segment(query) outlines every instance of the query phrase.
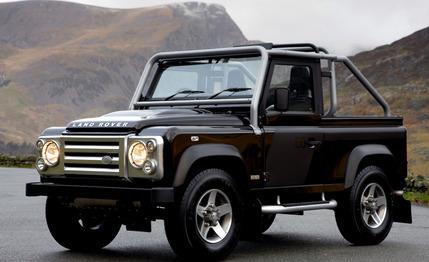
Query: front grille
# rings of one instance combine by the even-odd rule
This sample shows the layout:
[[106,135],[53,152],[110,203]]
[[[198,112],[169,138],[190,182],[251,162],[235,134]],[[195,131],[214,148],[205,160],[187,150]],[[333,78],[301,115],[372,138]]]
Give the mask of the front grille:
[[64,175],[87,175],[110,176],[114,176],[118,177],[123,176],[124,172],[123,169],[125,165],[124,162],[124,155],[125,141],[124,137],[112,136],[109,137],[105,136],[101,137],[93,136],[62,136],[61,141],[63,156],[62,163],[64,163]]

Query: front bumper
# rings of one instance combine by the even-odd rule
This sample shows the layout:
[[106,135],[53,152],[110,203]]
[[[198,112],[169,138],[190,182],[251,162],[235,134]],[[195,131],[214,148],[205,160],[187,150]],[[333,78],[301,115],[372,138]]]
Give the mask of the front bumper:
[[26,183],[26,196],[54,196],[89,198],[101,199],[136,200],[152,204],[173,203],[175,199],[174,196],[174,188],[145,188],[123,187],[104,186],[84,185],[77,185],[61,184],[42,182]]

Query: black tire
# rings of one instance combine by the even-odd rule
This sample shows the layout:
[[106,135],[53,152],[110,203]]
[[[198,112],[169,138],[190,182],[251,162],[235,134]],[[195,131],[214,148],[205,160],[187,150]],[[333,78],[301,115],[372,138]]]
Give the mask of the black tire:
[[247,208],[246,214],[246,218],[243,222],[243,228],[241,236],[242,240],[249,240],[256,239],[269,229],[273,223],[276,217],[276,214],[261,214],[261,207],[260,202],[256,200],[253,205]]
[[[386,176],[382,169],[376,166],[368,166],[361,170],[356,177],[353,185],[350,190],[346,192],[343,198],[339,200],[338,206],[335,211],[335,217],[339,230],[345,239],[355,245],[375,245],[381,243],[387,236],[390,231],[393,222],[392,215],[392,207],[391,190]],[[378,195],[382,200],[382,193],[384,193],[385,199],[385,206],[377,207],[380,204],[372,198],[371,201],[363,200],[370,196],[371,188],[375,188],[373,191],[373,196]],[[378,209],[385,216],[375,215]],[[384,203],[381,200],[379,203]]]
[[[241,225],[242,204],[241,195],[235,182],[225,171],[218,169],[208,169],[199,173],[191,180],[182,197],[180,204],[170,208],[167,216],[164,222],[167,239],[175,253],[184,258],[190,259],[221,260],[231,253],[239,240]],[[207,211],[210,204],[210,194],[207,198],[207,203],[205,208],[202,212],[208,215],[203,217],[197,210],[197,206],[202,207],[200,204],[206,200],[206,195],[215,190],[219,196],[230,201],[230,212],[225,215],[219,215],[219,222],[213,221],[205,223],[212,211]],[[211,227],[218,224],[223,226],[226,220],[229,225],[223,238],[214,239],[218,236]],[[209,228],[206,232],[206,240],[200,232],[204,222]],[[210,242],[209,236],[212,236],[215,242]],[[218,206],[220,208],[222,204],[216,204],[215,211]]]
[[54,239],[62,246],[70,250],[83,251],[94,251],[103,248],[113,241],[120,229],[121,225],[120,223],[112,219],[105,219],[83,218],[72,208],[64,206],[58,199],[49,196],[46,203],[46,219],[49,230]]

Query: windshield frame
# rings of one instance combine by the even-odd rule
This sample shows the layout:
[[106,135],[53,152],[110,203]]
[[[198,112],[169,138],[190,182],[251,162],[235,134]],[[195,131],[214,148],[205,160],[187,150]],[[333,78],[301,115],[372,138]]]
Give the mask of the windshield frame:
[[[174,92],[166,96],[154,96],[157,90],[162,88],[160,84],[162,77],[170,70],[178,72],[180,71],[194,73],[198,74],[198,77],[204,77],[204,73],[209,73],[212,69],[205,70],[204,66],[209,65],[210,67],[219,65],[225,68],[235,68],[239,70],[243,73],[243,77],[247,78],[252,83],[251,94],[241,95],[240,92],[232,92],[230,99],[245,98],[251,98],[256,88],[258,78],[260,77],[261,71],[261,65],[262,63],[260,55],[244,55],[239,56],[230,56],[211,58],[210,56],[203,59],[181,60],[162,60],[157,63],[148,89],[146,93],[140,100],[145,101],[165,101],[186,100],[209,99],[218,99],[223,96],[217,93],[222,93],[228,90],[227,86],[218,91],[214,91],[213,93],[197,92],[201,90],[194,90],[193,88],[180,90],[174,94]],[[237,61],[240,59],[245,59],[247,58],[259,62],[258,69],[255,76],[244,64],[247,60]],[[195,65],[200,65],[204,67],[200,68],[194,68],[198,71],[188,71],[185,66],[192,66]],[[180,97],[179,94],[189,94],[184,97]],[[185,93],[185,91],[196,91],[193,93]],[[238,59],[236,60],[230,61],[230,59]],[[211,97],[216,94],[218,96]]]
[[[267,50],[261,46],[256,45],[254,46],[236,47],[188,51],[170,52],[163,52],[156,54],[149,59],[142,74],[133,97],[130,103],[129,109],[133,110],[144,107],[161,106],[174,106],[187,105],[187,106],[228,104],[232,105],[241,104],[250,104],[250,118],[251,126],[256,134],[262,134],[258,124],[258,108],[269,64],[269,55]],[[254,92],[252,98],[238,98],[216,99],[186,100],[152,101],[140,101],[148,92],[151,83],[150,82],[152,69],[156,63],[163,60],[174,59],[190,60],[203,59],[209,57],[224,57],[239,56],[241,55],[252,55],[261,57],[260,77],[258,77]]]
[[[150,92],[153,85],[156,81],[154,77],[157,73],[153,68],[157,66],[160,62],[167,61],[182,61],[212,59],[249,56],[259,56],[261,60],[260,73],[260,77],[257,77],[253,97],[255,96],[257,92],[261,90],[262,84],[261,78],[264,78],[264,73],[266,72],[268,56],[266,49],[260,46],[249,46],[245,47],[224,48],[201,50],[189,51],[167,52],[159,53],[150,58],[144,70],[141,78],[138,84],[136,91],[130,104],[130,109],[134,109],[137,103],[144,103],[146,97],[150,97]],[[238,98],[230,98],[231,103]],[[172,107],[176,100],[171,100]],[[191,105],[193,100],[188,100]]]

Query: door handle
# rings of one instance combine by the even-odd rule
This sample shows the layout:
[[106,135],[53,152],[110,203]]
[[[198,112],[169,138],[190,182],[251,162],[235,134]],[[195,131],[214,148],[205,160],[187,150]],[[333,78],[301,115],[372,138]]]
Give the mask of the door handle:
[[309,149],[314,149],[319,146],[322,142],[323,141],[313,140],[306,140],[305,143]]

